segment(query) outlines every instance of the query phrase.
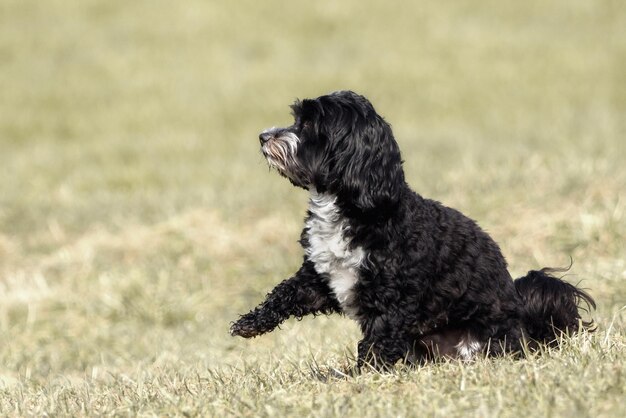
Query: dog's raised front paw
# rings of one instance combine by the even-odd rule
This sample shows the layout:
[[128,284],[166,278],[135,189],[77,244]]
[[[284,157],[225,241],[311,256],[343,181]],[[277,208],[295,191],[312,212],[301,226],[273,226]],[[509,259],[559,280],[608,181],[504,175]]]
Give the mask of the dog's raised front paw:
[[248,338],[255,337],[261,333],[255,328],[253,322],[246,318],[247,317],[243,317],[231,325],[230,332],[231,336],[239,336],[244,338]]

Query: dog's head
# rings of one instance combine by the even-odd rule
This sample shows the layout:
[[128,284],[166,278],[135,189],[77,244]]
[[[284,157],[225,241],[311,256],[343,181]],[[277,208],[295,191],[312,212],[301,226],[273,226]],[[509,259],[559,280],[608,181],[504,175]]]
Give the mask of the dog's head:
[[350,91],[339,91],[319,98],[296,101],[292,106],[295,121],[291,127],[267,129],[260,134],[261,149],[269,164],[295,185],[307,189],[313,189],[319,193],[330,193],[337,196],[339,204],[344,205],[345,209],[366,212],[384,209],[398,202],[404,179],[400,152],[389,125],[377,113],[367,99]]

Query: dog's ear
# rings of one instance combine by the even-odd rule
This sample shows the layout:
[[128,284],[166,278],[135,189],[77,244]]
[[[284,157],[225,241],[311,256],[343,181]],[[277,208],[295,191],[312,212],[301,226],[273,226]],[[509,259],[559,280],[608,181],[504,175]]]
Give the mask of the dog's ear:
[[346,205],[348,210],[356,210],[364,214],[380,213],[393,207],[399,202],[404,183],[404,176],[400,151],[392,133],[391,127],[375,112],[366,118],[355,121],[337,147],[333,156],[334,172],[339,174],[336,179],[335,189],[340,202]]

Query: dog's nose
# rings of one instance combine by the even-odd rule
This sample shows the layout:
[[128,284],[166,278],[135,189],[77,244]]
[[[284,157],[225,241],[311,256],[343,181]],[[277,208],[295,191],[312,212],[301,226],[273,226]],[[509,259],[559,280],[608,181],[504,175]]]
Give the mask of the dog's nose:
[[264,144],[271,139],[272,136],[273,135],[268,132],[263,132],[259,135],[259,139],[262,146]]

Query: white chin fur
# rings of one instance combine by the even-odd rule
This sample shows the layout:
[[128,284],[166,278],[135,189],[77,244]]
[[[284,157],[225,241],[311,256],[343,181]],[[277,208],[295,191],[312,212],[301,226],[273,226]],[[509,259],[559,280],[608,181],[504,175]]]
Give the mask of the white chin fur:
[[[263,152],[270,166],[277,169],[280,172],[289,178],[294,179],[291,168],[297,167],[296,155],[298,146],[300,140],[298,136],[290,132],[285,132],[273,138],[262,146]],[[271,128],[262,133],[271,133],[274,131],[278,132],[281,129]]]

